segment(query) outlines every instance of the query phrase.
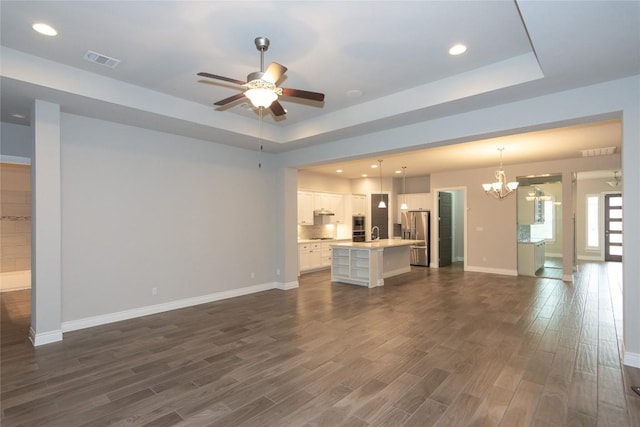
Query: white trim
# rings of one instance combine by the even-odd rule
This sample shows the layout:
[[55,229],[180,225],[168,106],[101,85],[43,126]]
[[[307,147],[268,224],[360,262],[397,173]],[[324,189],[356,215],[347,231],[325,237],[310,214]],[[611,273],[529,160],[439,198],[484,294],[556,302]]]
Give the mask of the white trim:
[[63,330],[58,330],[42,333],[36,333],[33,328],[30,328],[29,333],[29,339],[32,343],[34,347],[51,343],[62,341],[63,337]]
[[592,261],[596,261],[596,262],[600,261],[604,261],[604,258],[600,256],[594,256],[580,255],[576,258],[579,260]]
[[285,283],[279,282],[275,282],[274,287],[281,290],[288,290],[295,289],[299,287],[299,282],[296,280],[293,281]]
[[502,275],[514,276],[518,276],[517,270],[508,269],[504,269],[488,268],[476,266],[468,266],[463,270],[466,271],[495,274]]
[[3,163],[17,164],[24,165],[31,165],[31,158],[25,157],[6,155],[0,155],[0,162]]
[[190,298],[159,304],[91,317],[64,322],[62,322],[62,332],[68,332],[135,318],[193,306],[221,300],[277,288],[275,283],[267,283],[265,284],[257,285]]
[[627,366],[635,367],[636,368],[640,368],[640,354],[636,353],[633,353],[624,351],[623,364]]
[[555,253],[545,252],[545,257],[552,258],[562,258],[562,254],[560,253]]

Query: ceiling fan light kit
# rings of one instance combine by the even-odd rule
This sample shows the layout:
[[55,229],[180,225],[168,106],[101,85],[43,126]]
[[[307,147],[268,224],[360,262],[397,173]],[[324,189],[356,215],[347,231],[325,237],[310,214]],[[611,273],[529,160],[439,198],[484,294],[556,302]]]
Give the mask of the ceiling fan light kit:
[[278,101],[278,96],[287,96],[301,98],[320,102],[324,102],[324,94],[321,93],[289,88],[281,88],[277,86],[277,82],[282,78],[287,68],[280,64],[273,62],[264,70],[264,52],[268,49],[270,42],[268,38],[264,37],[257,37],[254,41],[257,49],[260,53],[260,71],[253,72],[248,75],[246,82],[205,72],[198,73],[199,76],[230,82],[246,88],[244,92],[224,99],[214,103],[214,105],[223,106],[243,98],[248,98],[253,106],[257,108],[269,108],[274,116],[282,116],[286,114],[286,111]]

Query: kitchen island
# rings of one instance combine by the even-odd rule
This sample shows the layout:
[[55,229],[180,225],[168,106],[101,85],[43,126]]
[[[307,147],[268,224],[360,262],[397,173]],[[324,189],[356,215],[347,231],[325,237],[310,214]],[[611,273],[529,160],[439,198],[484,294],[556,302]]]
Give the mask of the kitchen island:
[[410,260],[410,245],[425,244],[420,240],[390,239],[382,239],[377,241],[363,242],[346,242],[332,244],[331,281],[340,282],[370,287],[384,286],[384,278],[391,277],[411,271]]

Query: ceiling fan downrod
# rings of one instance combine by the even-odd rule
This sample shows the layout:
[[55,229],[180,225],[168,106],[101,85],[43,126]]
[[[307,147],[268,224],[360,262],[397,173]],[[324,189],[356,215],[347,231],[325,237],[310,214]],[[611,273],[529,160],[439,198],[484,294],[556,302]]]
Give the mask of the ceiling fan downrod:
[[269,49],[268,48],[270,44],[270,43],[269,39],[263,36],[255,38],[254,42],[256,46],[256,47],[260,52],[260,72],[264,72],[264,52]]

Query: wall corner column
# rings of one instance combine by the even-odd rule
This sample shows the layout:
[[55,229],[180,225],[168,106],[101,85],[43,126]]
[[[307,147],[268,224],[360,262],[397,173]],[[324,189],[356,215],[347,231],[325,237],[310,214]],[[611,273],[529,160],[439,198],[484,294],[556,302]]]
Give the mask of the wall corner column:
[[62,340],[61,287],[61,145],[60,128],[60,105],[39,100],[35,100],[32,106],[31,123],[32,133],[32,159],[31,178],[32,200],[32,289],[30,338],[35,347]]

